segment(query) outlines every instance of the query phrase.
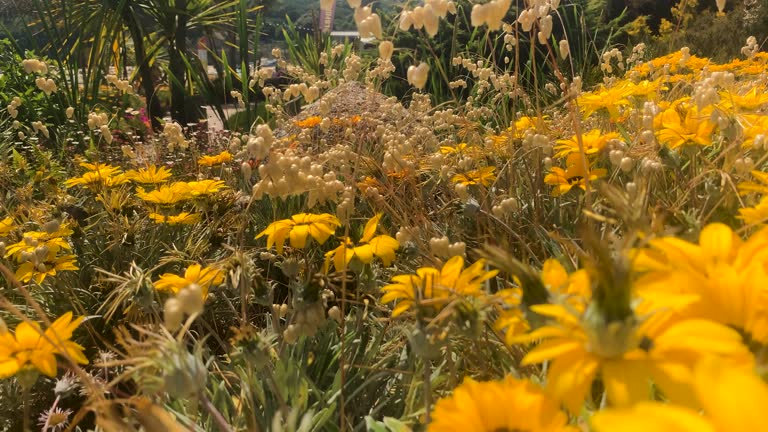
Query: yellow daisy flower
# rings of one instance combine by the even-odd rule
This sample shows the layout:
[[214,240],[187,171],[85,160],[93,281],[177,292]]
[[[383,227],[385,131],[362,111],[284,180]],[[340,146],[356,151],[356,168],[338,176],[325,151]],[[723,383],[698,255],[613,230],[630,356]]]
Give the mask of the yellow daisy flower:
[[746,225],[760,225],[768,222],[768,196],[763,196],[756,206],[738,209],[739,215],[737,218],[743,220]]
[[180,188],[177,183],[170,185],[163,185],[156,189],[149,192],[146,192],[142,187],[137,187],[136,196],[142,200],[150,203],[162,206],[172,206],[176,204],[190,199],[190,195],[185,188]]
[[6,258],[13,256],[17,262],[25,261],[24,254],[42,254],[41,258],[46,256],[55,255],[60,251],[65,249],[70,251],[71,247],[69,242],[62,237],[52,237],[47,232],[32,231],[24,233],[22,240],[6,247]]
[[461,184],[466,186],[479,184],[486,187],[488,186],[496,180],[495,172],[496,168],[494,165],[454,175],[450,180],[454,183]]
[[205,180],[175,183],[174,187],[181,191],[183,191],[193,198],[196,198],[206,196],[227,188],[223,181],[207,179]]
[[607,175],[607,170],[603,169],[592,169],[590,166],[588,174],[584,172],[584,164],[579,153],[571,153],[566,160],[567,169],[563,170],[562,168],[553,166],[548,174],[544,178],[544,183],[554,187],[551,193],[555,197],[565,194],[575,187],[581,188],[582,190],[586,190],[586,179],[588,178],[590,182],[603,177]]
[[200,221],[201,217],[199,213],[194,213],[182,212],[176,215],[170,215],[168,216],[156,213],[149,213],[150,220],[151,219],[157,223],[164,223],[170,225],[191,225],[196,223]]
[[379,213],[367,222],[362,236],[357,246],[348,238],[343,239],[342,244],[335,249],[325,254],[325,268],[326,272],[332,262],[337,271],[342,271],[353,258],[365,264],[371,263],[375,256],[379,257],[385,266],[391,265],[395,258],[395,251],[399,248],[399,244],[397,240],[387,235],[383,235],[375,236],[378,224],[383,214]]
[[142,168],[138,170],[130,170],[125,173],[126,178],[134,182],[144,184],[157,184],[162,183],[171,177],[172,173],[165,167],[158,167],[154,165],[151,165],[146,168]]
[[231,162],[233,158],[232,157],[231,153],[227,151],[224,151],[216,155],[210,156],[206,155],[201,157],[198,160],[198,165],[203,166],[211,167],[216,165],[220,165],[227,162]]
[[721,101],[720,106],[724,109],[729,111],[739,109],[750,111],[756,111],[768,103],[768,94],[765,88],[760,88],[756,86],[753,87],[743,95],[727,91],[720,91]]
[[213,285],[218,285],[222,283],[225,275],[223,270],[213,267],[203,267],[198,264],[193,264],[186,269],[183,277],[170,273],[166,273],[160,276],[160,279],[154,282],[155,287],[158,291],[165,292],[177,293],[194,283],[200,287],[203,293],[203,298],[207,297],[208,289]]
[[768,415],[765,408],[768,404],[768,386],[758,375],[738,368],[734,368],[720,360],[709,357],[702,360],[696,366],[693,384],[698,401],[704,412],[703,417],[698,411],[688,408],[654,402],[641,403],[631,408],[603,410],[594,415],[590,421],[596,432],[641,432],[645,431],[664,432],[703,432],[754,431],[763,430],[768,422]]
[[467,431],[480,432],[515,431],[540,432],[578,432],[577,428],[568,425],[568,416],[560,410],[559,404],[545,394],[539,386],[528,380],[521,380],[510,376],[500,381],[478,382],[468,377],[456,388],[451,396],[441,399],[436,403],[432,416],[432,421],[428,426],[428,432],[463,432]]
[[559,400],[573,413],[577,413],[590,391],[593,382],[599,375],[605,387],[609,402],[615,406],[625,407],[652,397],[650,382],[655,383],[668,398],[683,403],[691,403],[690,380],[693,366],[690,362],[704,355],[718,355],[728,358],[733,364],[743,367],[751,366],[752,357],[746,346],[742,344],[740,334],[729,327],[707,320],[690,320],[679,322],[658,333],[653,321],[638,326],[633,321],[590,324],[587,314],[573,314],[563,306],[547,304],[531,306],[532,310],[555,321],[530,333],[527,340],[544,340],[524,357],[521,364],[525,366],[548,361],[546,388],[551,395]]
[[706,226],[701,232],[698,244],[689,242],[673,237],[665,237],[651,240],[648,247],[635,252],[633,259],[633,269],[643,275],[636,281],[637,295],[646,299],[657,308],[669,307],[668,302],[675,302],[681,297],[693,298],[685,307],[679,308],[677,314],[680,319],[688,318],[709,319],[740,330],[752,340],[768,343],[768,290],[765,285],[768,280],[768,227],[760,230],[745,241],[724,224],[715,223]]
[[128,179],[124,176],[119,168],[105,166],[95,170],[86,172],[81,176],[72,178],[63,182],[67,187],[82,186],[89,188],[97,188],[102,186],[109,187],[113,187],[128,182]]
[[513,345],[516,337],[526,334],[530,331],[530,326],[521,308],[522,300],[522,289],[518,288],[510,288],[501,290],[491,298],[499,301],[495,308],[498,314],[493,326],[495,330],[500,332],[504,335],[507,345]]
[[47,276],[54,276],[61,271],[72,271],[80,269],[76,264],[76,257],[73,255],[65,255],[57,257],[53,254],[49,254],[45,261],[40,261],[36,263],[28,261],[21,264],[14,275],[22,282],[26,283],[34,280],[37,284],[41,284]]
[[[596,154],[604,148],[610,140],[616,139],[620,136],[616,133],[611,133],[603,134],[598,128],[581,135],[584,153],[588,155]],[[554,154],[556,158],[561,158],[580,151],[578,137],[574,135],[571,139],[557,140],[554,150],[558,153]]]
[[768,194],[768,172],[754,170],[750,173],[758,182],[742,182],[738,185],[739,195],[746,195],[753,192],[761,194]]
[[72,320],[73,314],[68,312],[57,319],[48,329],[43,332],[38,324],[23,322],[18,325],[13,334],[5,330],[0,330],[0,378],[6,378],[14,375],[24,368],[33,368],[50,377],[56,377],[57,365],[56,355],[67,355],[79,364],[87,364],[89,360],[83,355],[84,348],[71,340],[74,330],[83,322],[83,317]]
[[416,274],[395,275],[392,279],[392,284],[387,285],[382,288],[383,295],[381,299],[382,304],[397,301],[391,317],[396,317],[405,312],[413,306],[423,307],[434,312],[440,309],[454,299],[461,296],[477,296],[481,294],[483,283],[496,275],[498,270],[485,271],[485,260],[479,260],[465,269],[464,260],[461,256],[455,256],[447,261],[441,269],[426,267],[418,268]]
[[302,213],[291,216],[291,218],[278,221],[272,223],[263,231],[256,236],[257,239],[266,235],[267,237],[267,250],[275,244],[278,253],[282,254],[285,239],[289,238],[291,247],[299,249],[303,249],[306,245],[307,238],[310,236],[316,240],[319,244],[323,244],[334,233],[336,228],[340,226],[341,222],[334,216],[326,213],[322,214],[311,214]]
[[577,104],[582,111],[585,118],[600,110],[606,110],[610,118],[615,120],[620,116],[622,108],[631,105],[627,97],[631,92],[630,88],[626,86],[617,86],[612,88],[602,88],[588,93],[586,92],[577,98]]
[[709,115],[702,113],[694,106],[684,107],[680,105],[676,108],[671,108],[664,111],[657,116],[660,123],[660,129],[657,133],[657,137],[660,143],[665,145],[672,149],[685,145],[694,145],[707,146],[711,145],[713,141],[712,136],[717,126],[716,124],[710,121]]

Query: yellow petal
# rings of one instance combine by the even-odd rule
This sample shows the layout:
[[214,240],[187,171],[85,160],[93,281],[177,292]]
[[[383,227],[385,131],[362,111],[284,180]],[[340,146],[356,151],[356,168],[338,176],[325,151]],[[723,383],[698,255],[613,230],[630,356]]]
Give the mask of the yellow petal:
[[373,249],[370,245],[366,244],[361,246],[355,247],[353,250],[353,255],[360,261],[365,264],[371,263],[373,259]]
[[50,377],[55,377],[57,370],[57,364],[56,359],[53,353],[47,352],[38,352],[31,356],[30,360],[33,365],[42,373]]
[[547,390],[554,396],[563,401],[564,405],[573,413],[578,413],[585,398],[588,394],[599,365],[598,361],[591,355],[582,350],[575,350],[561,356],[552,362],[547,377]]
[[369,242],[374,236],[376,232],[377,226],[383,214],[384,213],[379,213],[371,218],[366,224],[363,233],[363,235],[360,240],[361,243],[365,243]]
[[[273,234],[274,240],[274,244],[276,245],[276,249],[279,254],[282,254],[284,243],[286,238],[292,230],[292,226],[285,226],[276,230]],[[268,238],[267,248],[271,247],[271,243]]]
[[530,351],[528,353],[521,361],[521,365],[525,366],[544,362],[545,361],[554,359],[573,351],[582,349],[582,342],[577,340],[561,339],[557,339],[555,340],[546,340]]
[[705,411],[720,431],[753,431],[764,430],[768,422],[768,386],[759,377],[752,373],[738,368],[734,368],[727,363],[715,358],[708,358],[701,361],[695,371],[695,385],[696,391]]
[[291,229],[290,234],[290,243],[292,247],[299,249],[303,249],[306,245],[306,241],[309,234],[310,230],[309,226],[305,225],[296,225]]
[[605,386],[609,400],[614,405],[618,407],[630,406],[635,403],[649,398],[651,389],[648,370],[644,360],[625,360],[619,359],[615,360],[604,361],[601,368],[603,382]]
[[703,353],[716,353],[722,355],[740,357],[748,355],[747,347],[743,345],[742,338],[738,332],[724,325],[712,321],[701,319],[690,319],[672,325],[663,333],[655,339],[651,352],[653,356],[662,359],[671,353],[680,352]]
[[638,404],[630,409],[610,409],[598,412],[589,420],[595,432],[715,432],[714,426],[694,411],[687,409],[655,402],[644,402]]
[[735,242],[733,231],[726,225],[719,223],[714,223],[706,226],[701,233],[699,243],[706,253],[714,258],[722,260],[728,260]]
[[567,283],[568,278],[568,274],[558,260],[549,258],[545,261],[542,268],[541,279],[545,286],[551,290],[558,291]]
[[15,337],[19,350],[33,350],[41,339],[41,333],[38,326],[35,324],[30,324],[26,322],[20,322],[16,328],[15,333]]
[[393,238],[385,235],[381,235],[374,238],[370,241],[370,244],[373,249],[373,253],[380,258],[385,266],[389,266],[395,260],[396,256],[395,252],[399,247],[399,242]]

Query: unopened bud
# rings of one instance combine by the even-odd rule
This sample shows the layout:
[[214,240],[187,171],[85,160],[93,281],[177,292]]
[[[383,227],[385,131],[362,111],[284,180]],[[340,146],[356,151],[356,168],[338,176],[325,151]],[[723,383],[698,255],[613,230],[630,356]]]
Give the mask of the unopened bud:
[[192,283],[178,293],[176,297],[180,301],[181,308],[184,312],[190,315],[202,312],[204,307],[204,301],[202,289],[198,284]]
[[328,310],[328,316],[336,321],[340,323],[341,321],[341,312],[338,306],[334,306]]
[[164,322],[167,329],[172,332],[180,328],[183,318],[183,312],[181,303],[178,299],[174,298],[170,298],[165,302],[164,311]]

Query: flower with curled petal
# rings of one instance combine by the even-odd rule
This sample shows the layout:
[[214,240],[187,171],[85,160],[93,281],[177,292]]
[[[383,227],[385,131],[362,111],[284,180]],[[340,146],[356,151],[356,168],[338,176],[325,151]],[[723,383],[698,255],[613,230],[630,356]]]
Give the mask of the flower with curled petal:
[[154,282],[154,286],[158,291],[167,292],[178,293],[190,285],[193,284],[199,285],[205,298],[211,286],[221,284],[224,279],[224,271],[218,268],[209,266],[205,267],[198,264],[192,264],[186,269],[183,277],[172,273],[166,273],[160,276],[160,279]]
[[324,244],[341,224],[337,217],[327,213],[319,214],[313,214],[301,213],[293,215],[291,218],[273,222],[264,230],[256,236],[257,239],[266,235],[268,249],[275,245],[278,253],[282,254],[285,238],[289,239],[291,247],[299,249],[303,249],[306,245],[308,236],[314,239],[320,244]]
[[372,262],[375,256],[380,258],[385,266],[391,265],[395,258],[395,252],[399,247],[399,242],[395,239],[387,235],[383,235],[375,236],[378,224],[383,214],[379,213],[367,222],[362,236],[357,246],[348,237],[341,240],[342,244],[335,249],[325,254],[325,266],[326,272],[332,263],[337,271],[343,271],[352,260],[356,259],[364,264],[368,264]]
[[381,303],[397,302],[391,317],[397,317],[412,307],[416,306],[431,312],[437,312],[454,299],[464,296],[477,296],[482,294],[483,283],[497,275],[498,270],[486,271],[484,260],[479,260],[468,267],[464,269],[464,259],[460,256],[455,256],[447,261],[441,269],[429,267],[424,267],[417,269],[416,274],[407,274],[397,275],[392,278],[392,283],[381,288],[384,293],[381,299]]

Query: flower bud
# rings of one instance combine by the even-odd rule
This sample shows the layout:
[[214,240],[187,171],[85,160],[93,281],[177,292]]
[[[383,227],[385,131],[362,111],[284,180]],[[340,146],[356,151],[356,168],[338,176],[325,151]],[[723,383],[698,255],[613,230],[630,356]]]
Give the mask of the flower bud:
[[629,157],[625,157],[621,159],[620,163],[620,167],[623,172],[627,172],[631,171],[634,165],[634,161]]
[[340,323],[342,318],[341,316],[341,312],[338,306],[334,306],[328,310],[328,316],[336,321]]
[[164,322],[167,329],[172,332],[180,328],[183,318],[183,312],[181,303],[178,299],[174,298],[170,298],[165,302],[164,309]]
[[391,60],[392,55],[394,50],[394,44],[390,41],[384,41],[379,44],[378,51],[379,49],[379,55],[381,59],[387,61]]
[[181,290],[176,297],[179,301],[182,309],[187,314],[191,315],[202,312],[204,307],[204,299],[202,289],[199,285],[193,283]]
[[298,338],[299,334],[299,330],[295,324],[290,324],[283,332],[283,336],[286,343],[291,344],[295,343]]
[[427,81],[430,67],[425,63],[421,63],[417,66],[410,66],[407,71],[407,79],[409,83],[415,87],[420,90],[424,88]]
[[251,178],[252,174],[252,169],[251,165],[247,162],[243,162],[241,165],[241,171],[245,180],[249,180]]
[[632,182],[630,182],[625,185],[625,188],[629,195],[635,195],[637,192],[637,187],[636,183]]

